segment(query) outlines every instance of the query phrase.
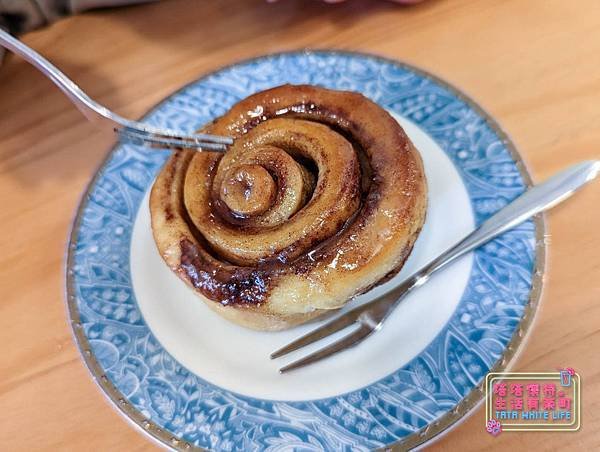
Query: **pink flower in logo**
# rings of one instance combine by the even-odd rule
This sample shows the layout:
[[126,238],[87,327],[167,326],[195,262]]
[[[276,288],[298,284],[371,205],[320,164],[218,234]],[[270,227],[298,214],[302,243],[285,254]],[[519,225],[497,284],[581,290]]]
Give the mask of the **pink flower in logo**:
[[495,437],[499,435],[502,431],[502,427],[500,423],[496,420],[492,419],[487,422],[486,427],[486,431]]
[[568,367],[563,370],[567,371],[571,376],[574,376],[575,374],[575,370],[573,368],[569,367]]

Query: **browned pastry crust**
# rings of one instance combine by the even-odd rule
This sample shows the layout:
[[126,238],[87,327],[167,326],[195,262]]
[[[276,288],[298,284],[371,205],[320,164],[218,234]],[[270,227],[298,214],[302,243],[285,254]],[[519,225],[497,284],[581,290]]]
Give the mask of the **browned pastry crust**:
[[401,127],[386,111],[360,94],[329,90],[313,86],[286,85],[255,94],[241,101],[223,116],[203,128],[204,132],[232,136],[236,141],[225,154],[178,151],[167,162],[154,183],[150,200],[153,234],[162,258],[176,274],[193,288],[211,308],[232,321],[254,329],[277,330],[300,324],[343,306],[350,298],[369,289],[399,271],[410,252],[424,221],[427,198],[426,180],[420,156]]

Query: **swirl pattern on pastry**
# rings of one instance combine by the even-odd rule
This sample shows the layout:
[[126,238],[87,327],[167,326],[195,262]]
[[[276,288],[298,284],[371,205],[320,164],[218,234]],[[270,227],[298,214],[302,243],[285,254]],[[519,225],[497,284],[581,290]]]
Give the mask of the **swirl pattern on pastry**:
[[241,101],[223,116],[203,128],[204,132],[232,136],[236,141],[225,154],[177,150],[164,166],[152,189],[150,204],[154,237],[162,257],[173,270],[202,296],[211,308],[233,321],[252,328],[275,330],[295,325],[342,306],[352,297],[383,281],[399,271],[411,250],[424,221],[426,204],[426,183],[420,156],[398,123],[384,110],[360,94],[328,90],[320,87],[286,85],[255,94]]

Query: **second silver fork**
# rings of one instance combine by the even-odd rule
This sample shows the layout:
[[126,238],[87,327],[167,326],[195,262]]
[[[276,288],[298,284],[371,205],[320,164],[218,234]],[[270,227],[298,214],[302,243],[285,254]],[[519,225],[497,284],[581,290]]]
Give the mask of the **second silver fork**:
[[62,90],[79,110],[91,121],[118,134],[120,138],[136,144],[140,144],[163,148],[185,148],[199,150],[226,151],[228,145],[234,143],[231,137],[206,134],[183,134],[173,130],[154,127],[147,124],[126,119],[106,108],[92,99],[62,72],[46,59],[29,47],[0,28],[0,45],[20,56],[37,68]]
[[530,188],[523,194],[480,225],[477,229],[432,261],[406,279],[401,284],[374,300],[358,306],[330,321],[271,354],[271,359],[278,358],[329,336],[341,330],[353,327],[352,331],[340,339],[304,357],[281,368],[282,373],[308,365],[326,358],[356,345],[381,328],[388,315],[412,290],[424,284],[433,273],[441,269],[465,254],[539,213],[554,206],[567,198],[585,184],[595,178],[600,170],[600,161],[587,161],[575,165],[559,173],[541,184]]

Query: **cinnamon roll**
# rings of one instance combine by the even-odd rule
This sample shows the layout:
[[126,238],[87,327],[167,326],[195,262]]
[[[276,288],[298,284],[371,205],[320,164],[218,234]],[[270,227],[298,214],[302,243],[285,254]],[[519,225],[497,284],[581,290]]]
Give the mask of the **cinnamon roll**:
[[179,150],[168,160],[155,181],[150,200],[153,234],[160,253],[169,267],[196,291],[211,308],[236,323],[259,330],[278,330],[302,323],[343,306],[351,298],[386,280],[399,271],[410,252],[424,222],[427,198],[426,182],[420,155],[398,123],[382,108],[358,93],[334,91],[312,86],[285,85],[255,94],[239,102],[224,115],[203,128],[202,132],[231,136],[236,141],[225,154]]

